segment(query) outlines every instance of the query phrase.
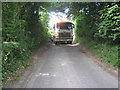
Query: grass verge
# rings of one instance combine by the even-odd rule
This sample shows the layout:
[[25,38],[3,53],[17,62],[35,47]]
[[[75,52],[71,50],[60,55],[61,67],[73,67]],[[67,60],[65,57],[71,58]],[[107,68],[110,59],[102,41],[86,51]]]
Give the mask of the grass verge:
[[4,88],[6,84],[11,83],[18,80],[21,75],[25,70],[27,67],[31,66],[30,60],[21,60],[19,61],[14,65],[17,65],[17,68],[15,69],[14,70],[11,74],[10,72],[9,75],[4,79],[2,83]]
[[38,51],[39,48],[42,48],[48,45],[48,42],[45,42],[41,44],[36,48],[35,48],[31,54],[28,59],[24,60],[19,60],[16,62],[12,63],[13,66],[14,64],[14,69],[12,70],[13,71],[8,74],[7,72],[7,75],[5,79],[3,80],[2,85],[3,88],[8,88],[13,86],[13,84],[15,84],[18,80],[19,82],[19,80],[22,74],[23,75],[24,74],[26,70],[27,70],[33,65],[33,61],[31,57],[33,56],[31,55],[34,55],[36,51]]
[[119,60],[118,55],[118,45],[110,45],[107,41],[105,42],[100,42],[92,40],[90,40],[86,38],[81,38],[77,40],[80,44],[85,46],[90,52],[98,58],[99,58],[100,61],[109,65],[117,69],[119,67],[119,63],[117,62],[119,61],[118,58]]

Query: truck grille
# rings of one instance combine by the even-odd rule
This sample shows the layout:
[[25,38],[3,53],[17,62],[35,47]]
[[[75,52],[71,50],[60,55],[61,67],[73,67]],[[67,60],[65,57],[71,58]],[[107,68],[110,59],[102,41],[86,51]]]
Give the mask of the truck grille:
[[70,33],[59,33],[59,37],[70,37],[71,36]]

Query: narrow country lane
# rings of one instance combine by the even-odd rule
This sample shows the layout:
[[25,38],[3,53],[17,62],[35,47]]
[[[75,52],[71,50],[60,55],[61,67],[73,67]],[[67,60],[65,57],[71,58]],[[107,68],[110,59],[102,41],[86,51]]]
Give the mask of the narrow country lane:
[[[65,89],[68,88],[72,89],[77,88],[86,89],[91,88],[92,90],[98,88],[103,89],[105,88],[117,90],[120,85],[119,80],[120,82],[120,73],[119,66],[120,68],[119,61],[119,54],[120,20],[120,4],[118,0],[113,0],[113,2],[106,0],[74,0],[51,0],[53,1],[47,0],[39,1],[23,0],[19,2],[15,0],[12,2],[7,2],[10,0],[1,0],[4,2],[0,2],[0,21],[1,19],[0,26],[0,38],[1,43],[0,45],[1,49],[0,54],[1,55],[0,78],[1,80],[0,89],[4,89],[13,90],[13,88],[20,88],[24,89],[25,88],[29,89],[40,88],[53,88],[57,89],[61,88]],[[64,44],[59,42],[65,42]]]
[[36,69],[33,71],[29,79],[23,82],[27,84],[24,85],[25,88],[118,88],[118,79],[112,76],[108,73],[106,72],[98,66],[90,59],[93,59],[85,55],[85,53],[81,52],[78,47],[79,46],[69,45],[57,45],[52,44],[41,56],[39,53],[33,57],[36,59],[37,59]]

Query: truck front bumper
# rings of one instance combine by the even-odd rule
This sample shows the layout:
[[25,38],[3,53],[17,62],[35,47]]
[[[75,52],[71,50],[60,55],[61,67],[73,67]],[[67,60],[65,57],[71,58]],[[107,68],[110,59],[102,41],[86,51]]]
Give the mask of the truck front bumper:
[[67,38],[69,37],[65,38],[54,38],[54,41],[73,41],[73,38]]

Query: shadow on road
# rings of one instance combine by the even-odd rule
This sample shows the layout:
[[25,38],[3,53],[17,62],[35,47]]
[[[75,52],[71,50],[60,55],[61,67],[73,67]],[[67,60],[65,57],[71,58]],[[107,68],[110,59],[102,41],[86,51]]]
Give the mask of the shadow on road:
[[72,44],[68,44],[65,42],[60,42],[60,43],[56,45],[55,43],[51,42],[52,45],[57,46],[62,46],[71,47],[75,47],[79,45],[79,43],[73,42]]

